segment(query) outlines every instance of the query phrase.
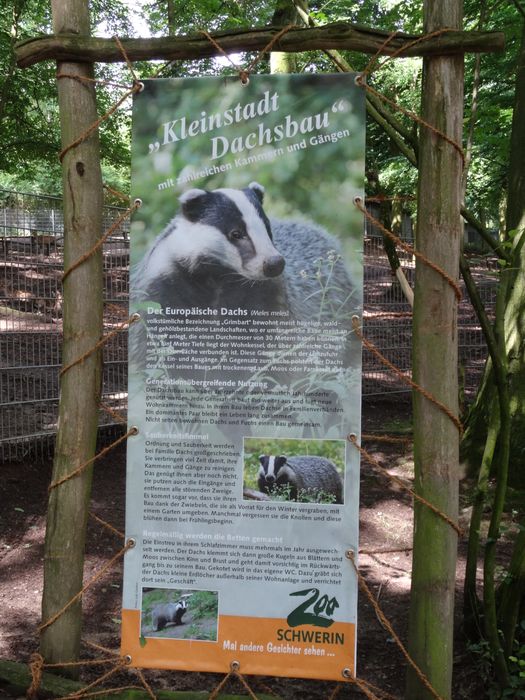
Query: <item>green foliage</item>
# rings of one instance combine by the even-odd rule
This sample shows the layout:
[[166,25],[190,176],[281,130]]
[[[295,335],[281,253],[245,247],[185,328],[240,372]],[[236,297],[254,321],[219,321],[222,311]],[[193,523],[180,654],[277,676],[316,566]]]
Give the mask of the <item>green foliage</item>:
[[[326,492],[321,489],[302,489],[297,492],[297,497],[293,500],[300,503],[306,503],[329,504],[334,503],[336,499],[334,495]],[[276,485],[268,495],[269,495],[270,500],[280,502],[288,502],[292,500],[292,488],[290,484]]]
[[217,637],[217,632],[216,628],[208,631],[202,631],[199,626],[195,624],[190,624],[186,629],[184,633],[184,639],[188,639],[206,641],[216,641]]
[[[58,161],[53,163],[53,178],[48,175],[44,163],[49,165],[59,149],[59,133],[56,96],[55,66],[48,62],[38,64],[32,71],[21,71],[16,68],[13,46],[15,42],[50,28],[50,9],[48,0],[10,0],[0,14],[0,118],[2,138],[2,147],[0,151],[0,186],[14,187],[21,179],[27,191],[32,191],[34,180],[41,177],[49,187],[52,179],[58,181],[59,173]],[[50,191],[56,191],[56,186]]]
[[151,589],[149,590],[145,589],[143,593],[142,608],[143,617],[149,617],[154,606],[158,604],[171,602],[179,599],[183,593],[183,589],[162,589]]
[[303,489],[298,491],[297,498],[297,502],[308,503],[318,503],[327,504],[334,503],[336,499],[335,494],[328,493],[321,489]]
[[291,496],[292,486],[289,484],[285,484],[283,485],[279,485],[274,487],[269,495],[271,500],[276,501],[286,502],[291,500]]
[[[56,64],[52,61],[45,61],[27,69],[18,69],[15,64],[14,45],[19,41],[45,33],[52,33],[51,6],[49,0],[5,0],[0,15],[0,118],[2,141],[0,152],[0,187],[11,188],[26,192],[41,192],[61,194],[61,171],[58,155],[61,148],[56,73]],[[116,188],[125,189],[129,186],[129,113],[120,110],[119,116],[104,123],[101,128],[103,171],[106,182]],[[94,31],[124,36],[132,31],[127,17],[128,7],[122,0],[97,0],[91,4],[91,15]],[[122,93],[122,89],[100,84],[97,89],[99,113],[105,113]],[[130,84],[129,75],[125,66],[98,66],[96,78]]]
[[[0,152],[0,186],[29,191],[60,192],[60,168],[56,157],[60,147],[55,71],[53,61],[43,62],[29,69],[19,70],[14,65],[13,45],[18,40],[51,31],[50,3],[46,0],[7,0],[0,19],[0,116],[3,137]],[[491,3],[481,28],[505,31],[508,50],[501,54],[490,54],[483,58],[477,121],[466,203],[485,220],[496,221],[505,180],[514,91],[514,70],[520,25],[513,3]],[[275,9],[275,2],[223,2],[211,0],[180,3],[176,0],[148,1],[131,9],[121,0],[94,0],[90,5],[94,34],[129,36],[137,35],[139,19],[156,35],[195,33],[204,27],[211,31],[252,26],[263,26],[270,23]],[[309,9],[316,22],[322,24],[342,19],[391,31],[396,29],[410,33],[422,31],[421,4],[392,0],[367,0],[360,2],[335,1],[330,4],[310,2]],[[412,195],[415,191],[415,171],[404,160],[377,126],[372,121],[368,126],[368,168],[379,171],[387,193]],[[123,191],[129,186],[129,110],[122,109],[101,127],[104,178],[107,183]],[[373,75],[374,87],[400,102],[405,108],[418,111],[421,61],[413,58],[389,62]],[[198,76],[236,73],[227,62],[207,59],[202,61],[181,62],[171,65],[164,76]],[[335,70],[331,61],[319,51],[298,54],[299,72],[329,72]],[[97,78],[129,84],[130,76],[126,66],[97,64]],[[111,86],[99,86],[97,90],[100,112],[104,113],[123,91]],[[469,0],[464,3],[466,28],[477,29],[479,24],[480,2]],[[466,121],[469,117],[471,89],[475,56],[466,55]],[[369,56],[345,52],[344,57],[358,70],[369,62]],[[158,69],[158,65],[142,62],[135,69],[144,77]],[[295,169],[280,174],[279,186],[288,184],[298,175]],[[410,118],[397,112],[396,117],[410,130],[416,129]],[[258,73],[268,72],[266,57],[258,65]],[[168,22],[170,2],[173,9],[171,28]],[[242,65],[250,56],[240,56],[235,60]],[[327,164],[330,168],[330,153],[326,149]]]
[[218,597],[216,592],[210,591],[195,591],[191,597],[191,607],[194,620],[199,620],[213,618],[217,617],[218,605]]
[[[468,648],[472,655],[478,672],[484,682],[489,700],[516,700],[520,698],[525,698],[525,644],[518,639],[514,639],[514,653],[508,658],[509,678],[509,686],[502,689],[495,679],[493,671],[494,661],[488,641],[482,639],[476,643],[470,644]],[[525,633],[525,620],[521,620],[517,637],[522,638]]]

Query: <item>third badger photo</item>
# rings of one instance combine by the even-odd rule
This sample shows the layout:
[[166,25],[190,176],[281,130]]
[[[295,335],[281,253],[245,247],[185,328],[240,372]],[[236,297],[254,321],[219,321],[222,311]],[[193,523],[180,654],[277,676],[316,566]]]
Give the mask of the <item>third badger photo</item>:
[[244,475],[243,496],[245,500],[274,501],[340,505],[344,503],[344,480],[346,445],[345,440],[324,440],[281,438],[264,438],[246,437],[244,441],[243,459],[244,463]]

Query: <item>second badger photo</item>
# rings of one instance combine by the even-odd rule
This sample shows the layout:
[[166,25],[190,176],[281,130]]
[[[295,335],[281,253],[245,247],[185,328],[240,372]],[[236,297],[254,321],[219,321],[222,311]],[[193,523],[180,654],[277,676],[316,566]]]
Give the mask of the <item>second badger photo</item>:
[[244,438],[244,498],[250,500],[294,501],[300,503],[343,504],[346,441],[342,440],[320,440]]

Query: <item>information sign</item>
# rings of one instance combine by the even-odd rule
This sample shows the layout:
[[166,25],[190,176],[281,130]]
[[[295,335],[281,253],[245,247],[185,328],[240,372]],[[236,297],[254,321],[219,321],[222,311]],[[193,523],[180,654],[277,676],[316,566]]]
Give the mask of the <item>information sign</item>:
[[355,671],[357,579],[345,553],[358,550],[358,453],[347,441],[347,434],[360,432],[361,347],[352,330],[352,316],[362,314],[362,254],[363,218],[353,201],[364,194],[364,94],[352,75],[306,75],[252,76],[245,87],[237,77],[146,81],[133,106],[132,194],[143,202],[133,219],[131,233],[131,312],[141,315],[130,331],[129,424],[139,430],[128,442],[126,536],[137,543],[125,556],[122,650],[135,666],[226,672],[236,660],[242,673],[336,679]]

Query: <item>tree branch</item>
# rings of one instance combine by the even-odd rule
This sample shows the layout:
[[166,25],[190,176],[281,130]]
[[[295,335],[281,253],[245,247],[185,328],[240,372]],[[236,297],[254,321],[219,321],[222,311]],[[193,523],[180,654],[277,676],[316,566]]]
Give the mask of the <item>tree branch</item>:
[[[377,96],[367,92],[366,99],[368,113],[379,123],[378,119],[382,119],[383,127],[391,137],[395,139],[398,146],[411,162],[416,165],[415,158],[413,163],[410,158],[399,145],[395,132],[401,136],[414,152],[417,156],[417,140],[414,136],[394,114],[388,110],[384,104]],[[336,66],[340,72],[357,72],[341,54],[339,51],[331,49],[325,49],[324,52]],[[292,0],[299,15],[305,24],[310,27],[317,26],[314,20],[308,12],[306,4],[303,0]],[[386,124],[391,128],[387,131]]]
[[525,10],[522,6],[520,2],[517,1],[519,0],[513,0],[513,4],[514,4],[521,15],[525,20]]
[[471,211],[462,205],[461,210],[461,214],[466,221],[476,230],[485,242],[497,256],[510,263],[511,257],[499,240],[493,238],[487,230]]
[[367,100],[367,104],[366,107],[369,114],[391,139],[401,154],[403,154],[412,165],[417,168],[417,158],[413,149],[405,143],[404,139],[400,137],[395,127],[390,122],[389,115],[382,113],[380,113],[372,103],[373,102]]

